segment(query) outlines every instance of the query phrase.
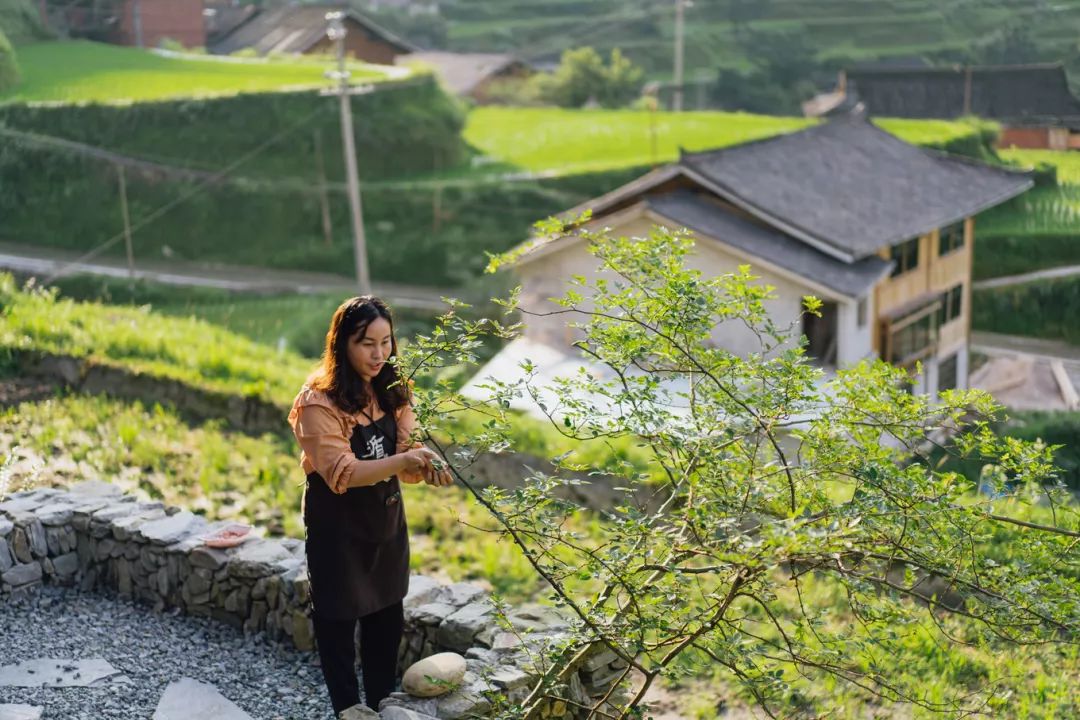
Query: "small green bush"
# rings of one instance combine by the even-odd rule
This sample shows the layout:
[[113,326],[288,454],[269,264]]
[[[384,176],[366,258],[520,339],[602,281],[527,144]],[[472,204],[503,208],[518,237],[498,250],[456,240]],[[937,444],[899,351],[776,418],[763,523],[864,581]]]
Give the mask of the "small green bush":
[[0,93],[15,87],[20,81],[20,73],[14,49],[4,32],[0,27]]

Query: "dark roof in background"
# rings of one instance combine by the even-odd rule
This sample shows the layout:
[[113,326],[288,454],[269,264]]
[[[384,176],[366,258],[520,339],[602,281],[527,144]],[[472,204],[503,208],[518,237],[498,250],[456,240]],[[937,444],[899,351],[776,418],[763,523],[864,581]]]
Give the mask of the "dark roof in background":
[[700,193],[683,190],[670,193],[646,197],[645,202],[650,209],[688,229],[717,239],[724,243],[826,287],[846,297],[858,298],[864,296],[892,267],[892,262],[873,255],[851,264],[841,261],[783,233],[742,218],[716,204]]
[[430,65],[443,84],[452,92],[459,95],[467,95],[485,80],[516,65],[527,65],[524,62],[509,54],[475,53],[461,53],[438,51],[424,51],[410,54],[406,57],[400,58],[399,62],[404,63],[418,62]]
[[1058,64],[987,67],[907,68],[855,68],[847,72],[848,91],[856,96],[873,116],[952,119],[965,115],[965,98],[968,70],[971,74],[970,114],[1014,124],[1049,124],[1080,125],[1080,101],[1070,92],[1064,67]]
[[379,26],[369,19],[339,4],[327,4],[315,5],[289,5],[279,8],[261,11],[219,40],[211,49],[215,54],[227,54],[246,48],[254,48],[261,56],[272,52],[285,53],[304,53],[325,38],[327,23],[325,16],[327,12],[338,10],[346,13],[346,19],[359,25],[373,35],[407,53],[415,49],[412,45]]
[[207,2],[204,9],[212,12],[208,14],[206,20],[207,40],[208,46],[213,46],[248,20],[259,11],[255,5],[234,6],[226,3],[211,3]]
[[973,215],[1020,194],[1033,185],[1029,174],[1000,168],[915,147],[874,126],[867,118],[854,114],[793,133],[713,151],[683,154],[679,163],[724,198],[791,235],[845,260],[856,260],[875,253],[880,249]]

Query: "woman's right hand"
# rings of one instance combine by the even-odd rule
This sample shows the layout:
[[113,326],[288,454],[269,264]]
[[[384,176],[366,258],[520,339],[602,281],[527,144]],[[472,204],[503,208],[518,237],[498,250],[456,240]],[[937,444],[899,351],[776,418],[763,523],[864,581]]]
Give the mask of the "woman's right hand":
[[430,478],[433,472],[432,460],[437,459],[437,454],[428,448],[420,446],[406,451],[402,455],[405,465],[404,470],[409,473],[420,474],[425,478]]

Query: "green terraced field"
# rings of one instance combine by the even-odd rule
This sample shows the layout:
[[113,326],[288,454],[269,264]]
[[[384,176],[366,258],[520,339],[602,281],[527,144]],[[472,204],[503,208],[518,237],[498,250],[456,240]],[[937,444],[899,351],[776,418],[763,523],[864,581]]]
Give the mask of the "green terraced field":
[[[794,32],[806,37],[821,59],[869,59],[937,52],[964,51],[1008,26],[1019,24],[1029,27],[1040,50],[1061,57],[1072,54],[1080,27],[1080,0],[1061,0],[1053,3],[1019,2],[1015,0],[760,0],[749,5],[753,8],[751,27],[757,30]],[[619,46],[658,79],[670,76],[672,51],[673,1],[637,0],[458,0],[443,7],[449,22],[449,43],[453,49],[515,51],[533,59],[550,58],[566,47],[590,44],[604,49]],[[746,66],[747,60],[735,41],[732,14],[735,0],[700,0],[687,9],[687,71]]]
[[[660,164],[677,159],[679,148],[694,151],[736,144],[797,130],[808,126],[813,122],[802,118],[718,112],[657,113],[654,119],[647,111],[625,110],[570,110],[546,108],[513,108],[487,107],[473,110],[468,117],[465,136],[470,145],[499,163],[536,172],[567,174]],[[940,148],[974,133],[972,126],[962,123],[884,119],[878,122],[882,128],[912,143]]]
[[1047,164],[1054,165],[1057,169],[1058,182],[1062,185],[1080,185],[1080,152],[1041,150],[1026,150],[1010,149],[999,151],[999,155],[1003,158],[1026,168],[1032,168],[1039,164]]
[[[254,59],[240,62],[203,59],[178,59],[164,57],[138,49],[80,41],[39,43],[18,48],[18,58],[23,77],[22,83],[12,90],[0,95],[0,101],[44,101],[67,102],[141,101],[183,97],[202,97],[325,85],[329,82],[323,75],[328,63],[317,61],[265,61]],[[383,78],[382,74],[369,69],[354,68],[354,76],[371,80]]]

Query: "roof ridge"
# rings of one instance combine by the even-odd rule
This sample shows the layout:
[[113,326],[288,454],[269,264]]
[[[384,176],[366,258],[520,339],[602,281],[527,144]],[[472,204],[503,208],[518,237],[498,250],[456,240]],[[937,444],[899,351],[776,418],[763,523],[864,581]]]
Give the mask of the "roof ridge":
[[999,72],[1033,70],[1066,69],[1064,63],[1060,61],[1050,61],[1037,63],[970,65],[959,63],[940,66],[878,67],[863,67],[855,66],[845,70],[849,75],[866,74],[913,74],[922,73],[926,74],[955,73],[962,72],[969,69],[975,72],[983,72],[988,71]]

